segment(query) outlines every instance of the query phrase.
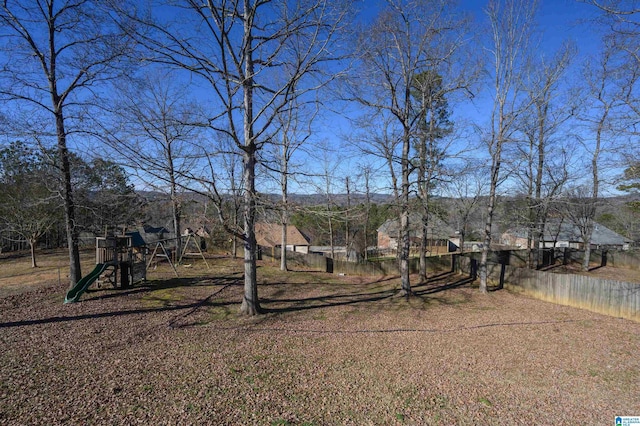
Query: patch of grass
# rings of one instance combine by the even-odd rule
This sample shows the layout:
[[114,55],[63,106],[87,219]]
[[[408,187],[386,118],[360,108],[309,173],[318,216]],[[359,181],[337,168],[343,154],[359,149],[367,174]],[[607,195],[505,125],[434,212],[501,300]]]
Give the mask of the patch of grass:
[[492,407],[493,405],[491,401],[488,398],[482,397],[478,399],[478,401],[488,407]]
[[491,306],[480,306],[476,308],[476,310],[481,311],[494,311],[498,309],[497,307]]
[[169,305],[173,302],[178,301],[182,299],[179,288],[159,288],[161,289],[154,290],[145,295],[141,298],[144,306],[150,308],[161,307]]
[[[0,297],[23,293],[44,284],[60,284],[61,295],[66,290],[69,283],[69,263],[68,252],[63,249],[51,250],[38,251],[36,255],[38,268],[31,268],[31,258],[29,252],[11,253],[4,253],[0,255]],[[87,273],[95,267],[95,250],[81,250],[81,267],[83,272]]]
[[579,322],[581,326],[582,326],[585,328],[593,328],[594,326],[593,321],[589,320],[583,320]]
[[201,325],[205,325],[213,321],[220,321],[227,320],[231,315],[232,317],[232,312],[230,308],[226,306],[217,306],[213,307],[207,308],[208,320],[204,320],[200,321]]
[[447,408],[449,404],[449,400],[447,396],[439,394],[435,394],[430,397],[428,402],[430,407],[436,409],[443,409]]
[[616,384],[619,386],[632,386],[640,381],[640,371],[634,368],[626,368],[621,370],[611,369],[606,369],[599,372],[598,376],[604,381],[608,383]]

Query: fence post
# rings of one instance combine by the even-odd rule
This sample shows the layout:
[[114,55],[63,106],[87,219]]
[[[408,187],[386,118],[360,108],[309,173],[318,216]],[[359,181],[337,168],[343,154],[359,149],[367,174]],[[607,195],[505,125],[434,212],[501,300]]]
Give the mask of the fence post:
[[470,277],[472,281],[477,279],[478,265],[478,263],[476,259],[475,258],[471,258],[470,269]]

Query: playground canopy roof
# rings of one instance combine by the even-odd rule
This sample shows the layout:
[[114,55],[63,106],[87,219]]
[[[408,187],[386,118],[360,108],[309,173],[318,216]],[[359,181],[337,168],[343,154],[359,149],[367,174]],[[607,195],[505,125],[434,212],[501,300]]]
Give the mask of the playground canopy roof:
[[132,246],[135,247],[141,247],[146,245],[146,243],[139,231],[132,231],[126,233],[127,236],[131,236],[132,240]]

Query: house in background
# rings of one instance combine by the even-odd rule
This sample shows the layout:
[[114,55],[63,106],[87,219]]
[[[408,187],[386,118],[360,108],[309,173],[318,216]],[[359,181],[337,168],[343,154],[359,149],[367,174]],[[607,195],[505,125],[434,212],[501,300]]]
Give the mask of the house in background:
[[[545,227],[543,240],[541,243],[541,248],[566,248],[583,249],[584,246],[579,228],[573,223],[558,221],[550,221]],[[592,249],[598,249],[605,248],[610,249],[629,250],[632,240],[620,235],[601,224],[594,222],[594,227],[590,243]],[[523,227],[519,227],[506,231],[501,237],[501,243],[514,247],[527,248],[527,229]]]
[[[443,252],[456,251],[452,246],[451,239],[455,234],[454,230],[440,219],[434,215],[430,215],[428,220],[427,233],[427,247],[430,252]],[[389,219],[382,224],[378,229],[378,250],[398,250],[398,245],[399,219]],[[416,212],[409,215],[409,231],[412,248],[419,247],[423,237],[422,216]]]
[[[281,247],[282,233],[282,224],[259,222],[254,225],[255,227],[256,241],[259,246],[271,248]],[[309,253],[310,244],[306,237],[300,232],[298,228],[292,225],[287,225],[287,243],[286,250],[304,253]]]
[[206,226],[202,225],[191,224],[187,224],[183,229],[182,234],[184,236],[193,235],[197,236],[201,238],[211,238],[210,231]]

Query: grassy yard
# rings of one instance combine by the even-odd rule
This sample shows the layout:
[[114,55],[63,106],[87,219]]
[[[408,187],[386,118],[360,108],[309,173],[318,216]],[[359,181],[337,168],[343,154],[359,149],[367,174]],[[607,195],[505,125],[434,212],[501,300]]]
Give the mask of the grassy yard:
[[415,296],[407,300],[393,296],[400,283],[397,277],[364,278],[305,271],[282,272],[270,261],[259,263],[259,291],[266,314],[251,319],[237,315],[242,295],[242,259],[210,258],[211,270],[194,258],[189,267],[179,266],[180,279],[165,264],[149,272],[149,282],[126,290],[109,289],[88,291],[77,304],[63,305],[65,282],[58,284],[56,275],[30,279],[18,274],[20,259],[0,259],[0,391],[0,424],[254,424],[258,425],[409,424],[542,424],[591,425],[612,424],[616,415],[640,415],[640,324],[534,300],[499,290],[483,297],[464,276],[445,273],[433,277],[427,284],[415,286]]

